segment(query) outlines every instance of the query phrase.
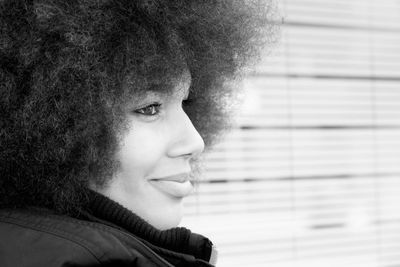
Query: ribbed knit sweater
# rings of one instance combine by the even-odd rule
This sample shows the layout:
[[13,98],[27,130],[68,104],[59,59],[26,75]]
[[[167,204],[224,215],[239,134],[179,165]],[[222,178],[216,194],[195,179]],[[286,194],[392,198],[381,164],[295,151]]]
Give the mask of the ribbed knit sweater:
[[216,258],[216,251],[211,241],[207,238],[201,235],[192,232],[188,229],[183,227],[178,227],[162,231],[155,228],[137,215],[116,202],[96,192],[90,190],[89,195],[89,204],[86,211],[82,212],[81,216],[88,220],[94,221],[115,227],[133,234],[167,260],[171,262],[170,254],[181,253],[191,255],[196,258],[215,264]]

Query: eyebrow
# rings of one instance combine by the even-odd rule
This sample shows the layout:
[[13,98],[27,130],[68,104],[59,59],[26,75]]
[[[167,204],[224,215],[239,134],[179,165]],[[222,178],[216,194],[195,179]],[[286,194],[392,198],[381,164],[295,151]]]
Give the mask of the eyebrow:
[[[178,87],[180,88],[174,89],[178,86],[173,86],[162,84],[158,84],[160,85],[153,85],[148,89],[147,93],[152,93],[165,97],[165,96],[168,97],[172,96],[175,92],[181,92],[183,87]],[[190,93],[190,83],[187,87],[185,82],[184,91],[184,96],[183,94],[184,99],[188,98],[188,97]]]

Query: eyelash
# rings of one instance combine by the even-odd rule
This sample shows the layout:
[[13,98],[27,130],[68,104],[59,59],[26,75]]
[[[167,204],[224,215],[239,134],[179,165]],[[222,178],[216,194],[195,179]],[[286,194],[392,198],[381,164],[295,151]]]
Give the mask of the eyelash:
[[[141,115],[148,116],[154,116],[158,114],[159,114],[161,106],[162,106],[161,103],[154,103],[145,107],[135,110],[135,112]],[[153,112],[147,113],[146,110],[150,109],[151,108]]]
[[185,107],[189,106],[193,101],[192,99],[186,99],[182,101],[182,106]]
[[[159,114],[160,113],[160,109],[162,105],[161,103],[154,103],[145,107],[135,110],[135,112],[141,115],[146,116],[155,116]],[[182,105],[183,107],[187,107],[191,102],[191,100],[187,99],[182,101]],[[147,112],[150,108],[151,110],[151,112],[150,113],[146,112],[147,109]]]

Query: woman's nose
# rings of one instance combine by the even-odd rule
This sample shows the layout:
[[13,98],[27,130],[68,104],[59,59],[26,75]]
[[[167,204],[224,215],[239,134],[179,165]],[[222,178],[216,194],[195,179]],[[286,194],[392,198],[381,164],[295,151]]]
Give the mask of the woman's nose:
[[203,139],[198,132],[194,126],[192,122],[185,112],[182,109],[175,118],[172,118],[173,121],[172,128],[171,142],[168,151],[168,156],[172,157],[176,157],[185,156],[193,157],[202,153],[204,149],[205,144]]

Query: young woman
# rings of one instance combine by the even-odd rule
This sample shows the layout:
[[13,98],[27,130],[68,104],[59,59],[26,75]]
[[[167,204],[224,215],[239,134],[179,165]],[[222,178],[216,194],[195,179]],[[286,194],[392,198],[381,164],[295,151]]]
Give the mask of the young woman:
[[187,229],[177,227],[182,216],[182,199],[191,193],[196,178],[194,172],[198,157],[226,126],[226,114],[224,107],[232,93],[227,81],[236,77],[249,58],[257,54],[258,48],[265,40],[269,7],[256,1],[214,0],[72,0],[1,0],[0,8],[0,266],[210,266],[215,263],[215,250],[210,240]]

